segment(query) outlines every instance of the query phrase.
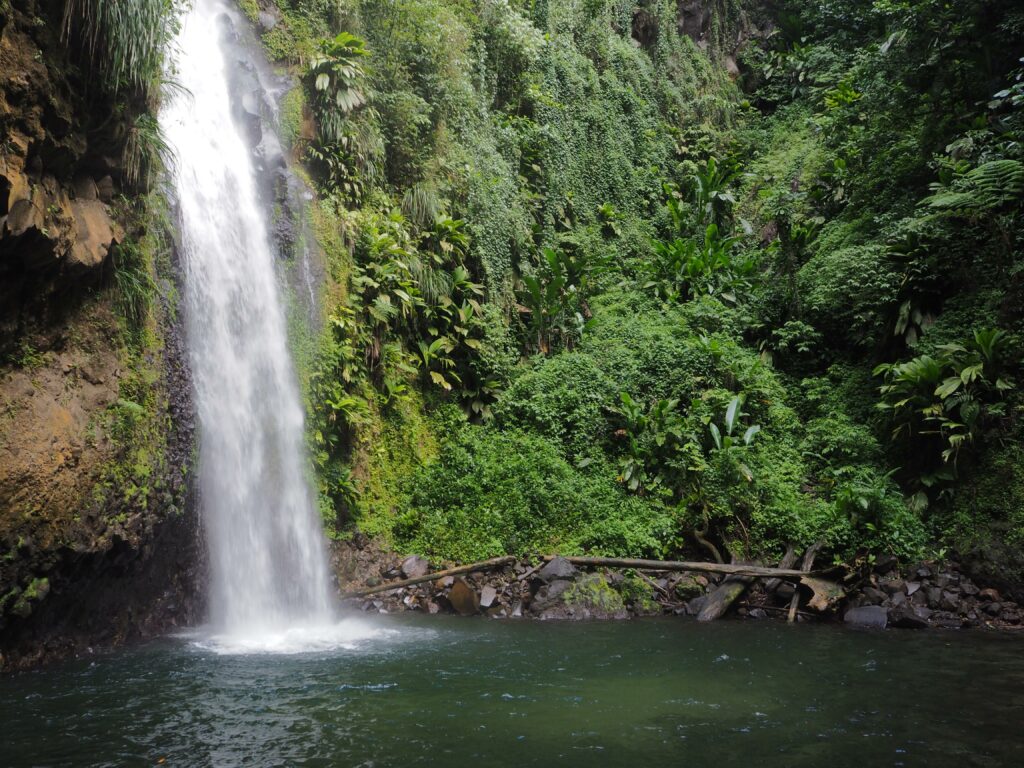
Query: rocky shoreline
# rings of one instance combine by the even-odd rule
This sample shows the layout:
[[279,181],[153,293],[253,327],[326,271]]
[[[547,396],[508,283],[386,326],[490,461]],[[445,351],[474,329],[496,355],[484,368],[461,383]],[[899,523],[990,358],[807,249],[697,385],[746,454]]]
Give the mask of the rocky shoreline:
[[[715,574],[651,573],[615,568],[579,569],[563,557],[540,563],[522,559],[498,567],[382,590],[390,582],[426,576],[432,572],[427,559],[414,555],[403,557],[380,548],[376,543],[357,535],[352,541],[335,545],[334,566],[343,594],[377,589],[373,594],[346,597],[346,604],[367,613],[393,613],[412,611],[485,616],[498,619],[579,620],[669,615],[697,617],[711,593],[727,578]],[[829,611],[817,612],[806,609],[803,588],[779,580],[759,580],[749,585],[727,615],[748,620],[786,619],[795,592],[801,593],[795,621],[836,622],[870,628],[953,629],[967,628],[1024,629],[1024,611],[1012,595],[975,582],[957,562],[922,563],[901,567],[894,558],[881,558],[850,578],[845,598]]]

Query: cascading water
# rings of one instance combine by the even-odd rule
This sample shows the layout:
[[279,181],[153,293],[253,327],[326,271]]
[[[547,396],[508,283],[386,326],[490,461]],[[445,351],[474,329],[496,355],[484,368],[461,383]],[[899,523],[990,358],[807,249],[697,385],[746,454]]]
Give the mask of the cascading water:
[[179,208],[189,346],[200,427],[200,499],[209,552],[211,577],[210,618],[216,634],[237,639],[267,637],[299,627],[327,626],[332,613],[327,561],[321,529],[308,485],[303,444],[303,412],[288,347],[285,321],[273,247],[257,190],[257,168],[239,125],[232,119],[227,52],[221,33],[226,7],[218,0],[196,0],[179,33],[176,77],[185,90],[162,109],[161,124],[176,157],[174,177]]

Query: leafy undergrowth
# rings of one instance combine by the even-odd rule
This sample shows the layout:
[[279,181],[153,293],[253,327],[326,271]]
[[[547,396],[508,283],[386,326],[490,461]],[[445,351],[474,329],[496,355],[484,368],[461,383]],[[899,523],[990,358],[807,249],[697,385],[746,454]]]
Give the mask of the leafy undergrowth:
[[[966,10],[929,2],[718,3],[702,49],[679,31],[677,3],[567,2],[400,0],[392,3],[279,0],[277,25],[264,36],[269,52],[302,78],[303,90],[288,103],[285,130],[322,194],[314,225],[331,267],[325,330],[309,374],[309,421],[325,518],[336,536],[359,527],[401,548],[455,560],[543,551],[662,556],[697,550],[704,556],[776,557],[786,546],[821,542],[834,558],[889,551],[905,558],[1024,536],[1017,500],[1020,396],[1022,135],[1024,19],[1008,0],[972,0]],[[725,67],[734,54],[741,74],[733,82]]]

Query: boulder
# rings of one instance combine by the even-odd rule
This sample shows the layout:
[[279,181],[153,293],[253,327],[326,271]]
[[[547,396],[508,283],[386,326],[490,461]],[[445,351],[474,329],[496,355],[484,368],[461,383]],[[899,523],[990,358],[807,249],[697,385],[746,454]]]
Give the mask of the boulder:
[[542,586],[534,596],[529,607],[533,612],[537,613],[541,612],[562,601],[563,595],[571,586],[573,582],[566,580],[557,580],[548,585]]
[[863,606],[849,609],[844,616],[844,622],[851,625],[865,628],[882,629],[886,628],[888,621],[888,612],[886,608],[879,606]]
[[570,579],[574,577],[576,573],[576,569],[566,557],[556,557],[549,562],[538,572],[537,576],[542,582],[549,583],[563,579]]
[[479,611],[480,601],[476,592],[463,578],[456,578],[448,595],[448,599],[453,609],[461,615],[474,615]]
[[426,575],[429,570],[429,562],[423,557],[416,555],[411,555],[403,560],[400,566],[400,572],[404,578],[417,578]]
[[894,627],[916,629],[926,628],[929,624],[928,620],[932,612],[927,607],[908,605],[888,609],[888,624]]

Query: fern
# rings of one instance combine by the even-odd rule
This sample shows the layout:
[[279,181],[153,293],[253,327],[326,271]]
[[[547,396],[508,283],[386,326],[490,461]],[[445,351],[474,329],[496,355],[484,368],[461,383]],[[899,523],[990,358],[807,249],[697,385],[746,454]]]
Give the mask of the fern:
[[954,182],[951,188],[945,187],[923,200],[922,204],[934,210],[970,216],[1000,208],[1008,203],[1017,202],[1024,196],[1024,163],[1016,160],[1003,159],[988,162],[970,171]]

